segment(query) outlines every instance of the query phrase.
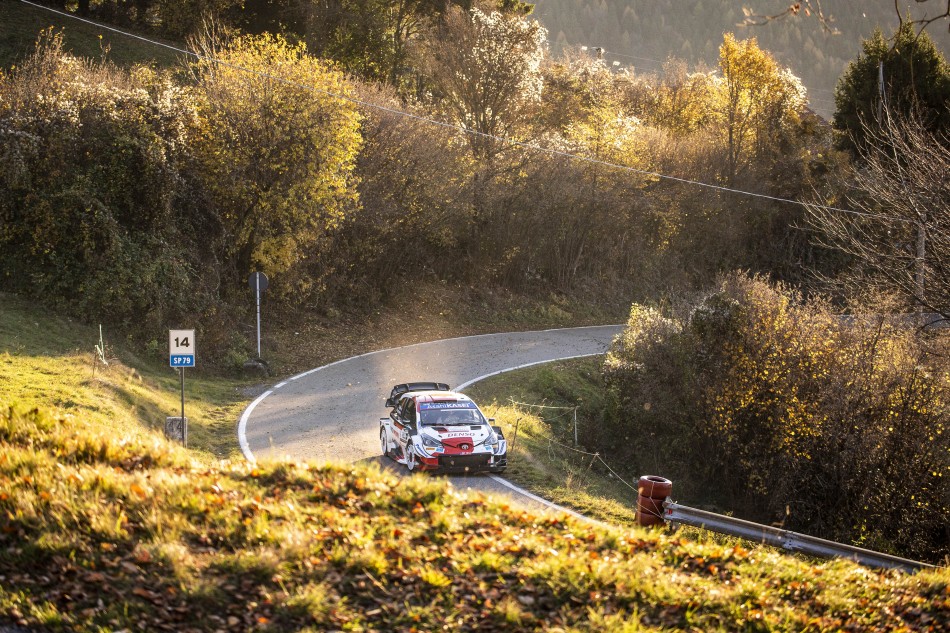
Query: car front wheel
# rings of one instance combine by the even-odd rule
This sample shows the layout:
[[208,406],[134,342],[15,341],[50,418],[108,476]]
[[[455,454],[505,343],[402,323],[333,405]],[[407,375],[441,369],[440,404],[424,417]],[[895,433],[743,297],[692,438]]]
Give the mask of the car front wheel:
[[406,466],[407,470],[411,472],[415,470],[417,465],[416,456],[411,443],[407,443],[405,448]]

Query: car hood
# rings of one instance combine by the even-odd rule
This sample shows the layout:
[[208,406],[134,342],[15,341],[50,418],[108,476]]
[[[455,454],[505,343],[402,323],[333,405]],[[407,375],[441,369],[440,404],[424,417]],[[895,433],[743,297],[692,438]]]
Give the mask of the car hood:
[[438,440],[448,446],[456,446],[464,443],[479,444],[489,437],[491,430],[490,425],[458,425],[454,426],[447,426],[425,427],[421,430],[421,434],[426,435]]

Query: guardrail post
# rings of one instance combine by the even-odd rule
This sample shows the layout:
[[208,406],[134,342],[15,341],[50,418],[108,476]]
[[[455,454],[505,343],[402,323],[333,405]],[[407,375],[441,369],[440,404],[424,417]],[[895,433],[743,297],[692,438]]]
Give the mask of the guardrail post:
[[637,515],[637,521],[640,526],[649,526],[660,525],[664,523],[664,502],[672,492],[672,482],[662,477],[650,475],[640,477],[638,484]]

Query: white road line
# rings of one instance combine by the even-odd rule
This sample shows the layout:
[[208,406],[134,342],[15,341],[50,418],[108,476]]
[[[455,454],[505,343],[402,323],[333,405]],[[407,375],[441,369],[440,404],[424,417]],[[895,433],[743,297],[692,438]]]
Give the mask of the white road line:
[[272,394],[274,390],[268,390],[263,393],[248,406],[243,413],[240,419],[238,427],[238,438],[241,449],[247,461],[254,463],[256,460],[250,448],[246,438],[246,428],[249,417],[256,406],[268,396]]
[[496,474],[488,473],[487,476],[517,493],[526,497],[551,509],[558,511],[563,512],[583,521],[590,522],[600,525],[605,525],[603,522],[586,516],[568,508],[561,506],[521,488]]
[[552,359],[533,362],[513,367],[507,368],[483,375],[468,381],[454,388],[453,391],[461,391],[475,383],[487,378],[512,371],[547,363],[601,355],[607,352],[600,352],[596,353],[562,357]]

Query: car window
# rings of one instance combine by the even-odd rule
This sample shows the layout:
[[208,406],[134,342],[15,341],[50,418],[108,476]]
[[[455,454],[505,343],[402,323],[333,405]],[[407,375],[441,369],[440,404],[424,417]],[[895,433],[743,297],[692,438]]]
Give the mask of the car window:
[[427,426],[471,425],[484,423],[485,419],[474,404],[469,402],[459,402],[455,403],[422,403],[420,412],[422,425]]

